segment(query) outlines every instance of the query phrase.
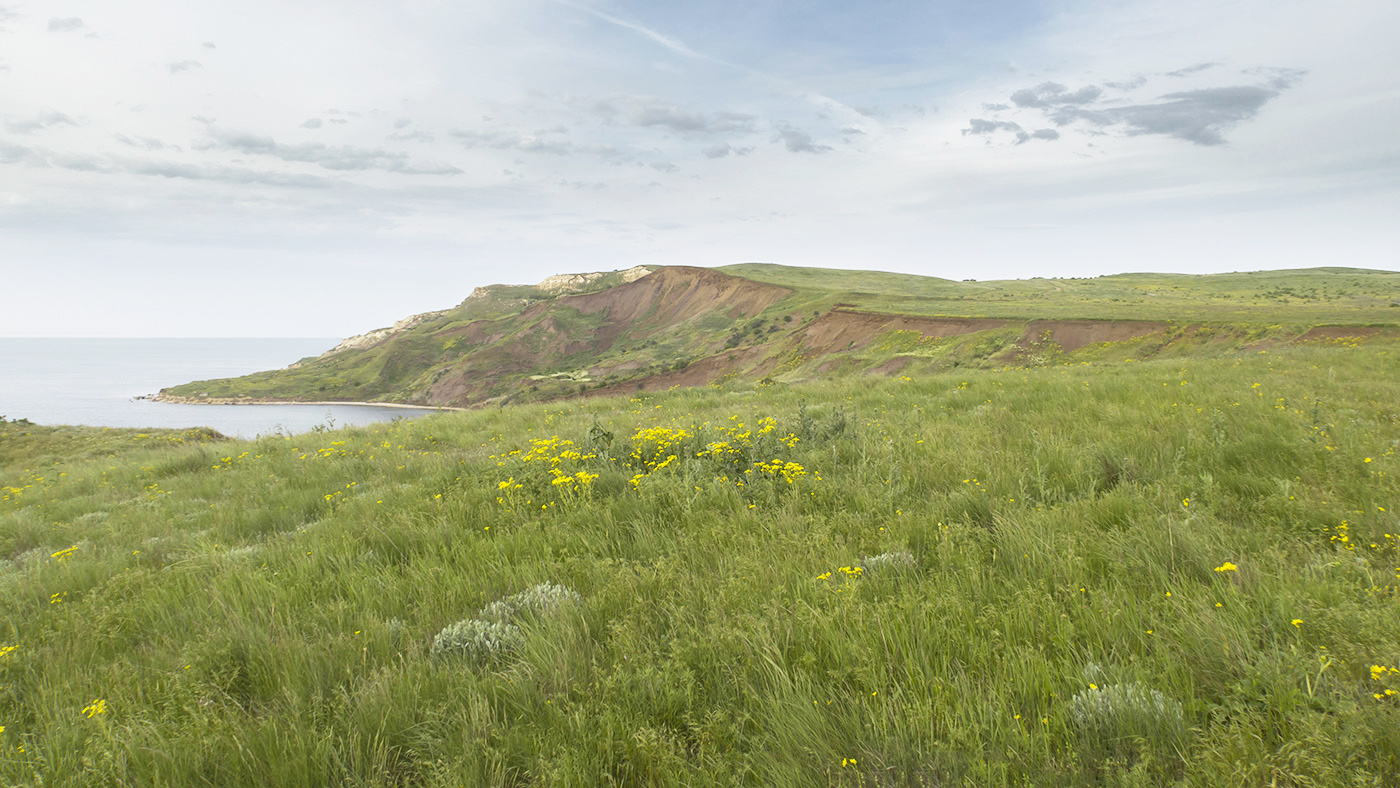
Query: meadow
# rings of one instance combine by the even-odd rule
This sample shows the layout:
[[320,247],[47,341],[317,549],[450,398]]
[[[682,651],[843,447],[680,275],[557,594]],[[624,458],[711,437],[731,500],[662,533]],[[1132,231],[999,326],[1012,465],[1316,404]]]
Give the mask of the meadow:
[[1400,780],[1400,344],[1384,337],[1222,350],[1196,356],[767,385],[737,380],[643,396],[579,400],[445,414],[373,427],[228,442],[206,431],[144,432],[0,423],[0,782],[11,785],[276,786],[1394,786]]

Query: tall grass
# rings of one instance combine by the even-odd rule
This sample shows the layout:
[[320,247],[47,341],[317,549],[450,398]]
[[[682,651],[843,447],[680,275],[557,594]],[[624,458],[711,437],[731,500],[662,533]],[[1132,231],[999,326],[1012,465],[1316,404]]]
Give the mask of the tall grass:
[[[206,435],[91,431],[86,445],[66,429],[0,424],[0,726],[0,781],[17,785],[1393,785],[1400,781],[1400,523],[1400,389],[1394,344],[1376,342],[1141,363],[1085,365],[796,387],[730,385],[649,396],[441,415],[387,425],[236,443]],[[514,626],[509,646],[480,659],[433,643],[458,622],[489,619]],[[578,601],[539,616],[491,618],[546,584],[578,592]]]

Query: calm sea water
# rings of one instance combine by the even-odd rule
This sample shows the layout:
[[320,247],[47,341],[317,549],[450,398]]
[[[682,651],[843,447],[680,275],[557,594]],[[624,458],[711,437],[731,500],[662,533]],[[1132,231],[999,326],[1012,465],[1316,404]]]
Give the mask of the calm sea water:
[[336,426],[360,425],[422,415],[433,411],[346,405],[180,405],[134,400],[138,396],[156,393],[162,388],[196,380],[236,376],[285,366],[300,359],[322,353],[340,341],[336,339],[32,339],[0,338],[0,416],[28,419],[34,423],[147,428],[182,428],[207,426],[231,436],[250,438],[276,431],[295,433],[332,423]]

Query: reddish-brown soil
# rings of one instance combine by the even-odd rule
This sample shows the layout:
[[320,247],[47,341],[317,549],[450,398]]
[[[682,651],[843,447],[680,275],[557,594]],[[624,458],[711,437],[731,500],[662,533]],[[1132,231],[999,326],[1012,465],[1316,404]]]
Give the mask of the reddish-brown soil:
[[704,268],[681,266],[665,267],[632,282],[595,293],[561,298],[554,303],[588,314],[606,313],[608,324],[634,329],[666,327],[700,316],[721,307],[728,307],[726,315],[734,319],[754,315],[791,293],[789,289],[732,276]]
[[1107,342],[1117,342],[1166,332],[1167,323],[1144,321],[1086,321],[1064,320],[1037,320],[1029,323],[1021,341],[1023,347],[1035,343],[1046,337],[1060,346],[1063,351],[1070,352],[1089,345]]
[[801,340],[805,355],[822,355],[866,346],[878,336],[889,331],[900,330],[918,331],[925,337],[945,338],[1005,326],[1011,321],[996,319],[962,318],[926,318],[876,313],[856,312],[836,309],[814,320],[801,330]]

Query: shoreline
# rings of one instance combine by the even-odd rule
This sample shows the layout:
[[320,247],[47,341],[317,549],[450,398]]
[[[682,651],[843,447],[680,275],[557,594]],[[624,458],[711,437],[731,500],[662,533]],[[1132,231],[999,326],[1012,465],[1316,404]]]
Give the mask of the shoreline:
[[167,404],[204,405],[303,405],[326,406],[360,406],[431,411],[465,411],[469,409],[460,407],[404,404],[400,403],[352,401],[301,401],[254,398],[191,398],[158,394],[133,397],[133,400],[155,402]]

